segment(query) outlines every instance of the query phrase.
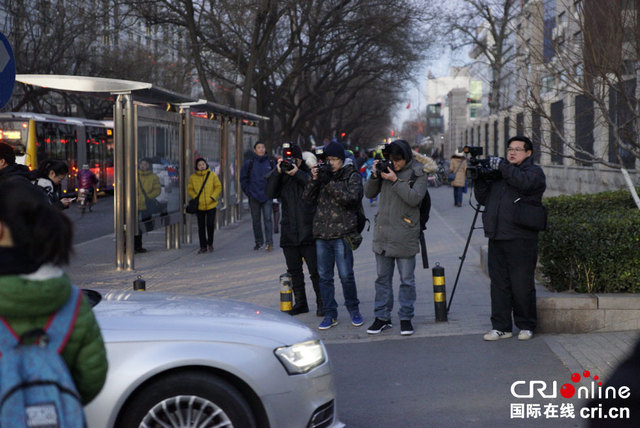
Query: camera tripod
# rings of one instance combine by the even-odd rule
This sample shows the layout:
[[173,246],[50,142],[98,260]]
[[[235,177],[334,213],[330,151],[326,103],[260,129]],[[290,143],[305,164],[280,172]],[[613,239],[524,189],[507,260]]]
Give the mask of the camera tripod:
[[[472,203],[473,190],[473,186],[470,186],[470,195],[469,204],[474,208],[475,212],[468,235],[462,255],[460,257],[460,262],[456,277],[449,301],[446,308],[447,313],[449,312],[461,272],[466,256],[467,252],[473,232],[476,228],[475,226],[477,219],[479,213],[484,212],[480,207],[482,206],[478,203],[475,207]],[[484,227],[478,227],[478,229],[482,229]]]

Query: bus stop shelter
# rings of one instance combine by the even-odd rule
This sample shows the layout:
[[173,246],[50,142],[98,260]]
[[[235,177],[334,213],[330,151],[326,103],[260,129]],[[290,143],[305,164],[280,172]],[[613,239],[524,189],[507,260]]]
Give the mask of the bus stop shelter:
[[[240,219],[242,202],[239,171],[242,165],[245,146],[245,134],[257,138],[255,122],[269,118],[178,93],[144,82],[94,77],[58,75],[18,75],[15,80],[24,84],[61,91],[82,93],[107,98],[113,101],[114,140],[114,227],[116,245],[115,264],[117,270],[131,270],[135,269],[134,250],[134,235],[164,226],[167,249],[179,248],[182,243],[191,243],[191,216],[185,214],[184,209],[187,199],[186,188],[195,157],[201,156],[213,161],[224,190],[218,206],[218,226],[232,223]],[[158,176],[162,187],[160,209],[141,221],[137,204],[142,196],[138,170],[142,159],[152,164],[152,172]]]

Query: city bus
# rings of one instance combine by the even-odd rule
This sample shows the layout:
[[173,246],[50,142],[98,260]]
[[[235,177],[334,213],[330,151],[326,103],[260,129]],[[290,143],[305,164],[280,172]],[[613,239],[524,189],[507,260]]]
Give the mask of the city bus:
[[26,165],[32,170],[36,170],[40,162],[46,159],[53,159],[65,161],[69,168],[69,174],[62,184],[62,193],[76,192],[77,172],[86,163],[98,178],[98,191],[112,191],[114,184],[114,164],[113,121],[94,120],[24,112],[0,113],[0,141],[7,143],[14,147],[17,162]]

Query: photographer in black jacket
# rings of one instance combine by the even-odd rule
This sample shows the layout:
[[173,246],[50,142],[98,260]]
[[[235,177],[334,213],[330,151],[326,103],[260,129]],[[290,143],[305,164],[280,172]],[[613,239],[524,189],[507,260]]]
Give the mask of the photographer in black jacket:
[[484,339],[489,341],[512,337],[512,312],[515,324],[520,330],[518,339],[527,340],[531,338],[537,322],[534,276],[538,249],[538,231],[524,226],[517,215],[520,202],[541,203],[541,199],[546,187],[545,176],[541,168],[533,163],[533,147],[528,137],[516,136],[508,140],[507,160],[497,157],[489,157],[489,165],[492,170],[499,171],[500,178],[479,176],[475,184],[476,200],[487,207],[482,215],[485,234],[489,239],[488,258],[488,266],[491,283],[491,320],[493,329],[484,335]]
[[316,296],[317,309],[316,316],[322,316],[322,303],[319,290],[319,279],[315,241],[312,234],[313,219],[315,212],[315,206],[304,202],[302,198],[306,183],[311,179],[311,172],[308,166],[302,160],[302,151],[298,145],[290,145],[291,159],[279,159],[276,168],[269,173],[265,193],[270,198],[279,198],[282,206],[282,211],[280,245],[283,250],[287,267],[287,271],[292,277],[292,289],[294,296],[294,305],[288,313],[292,315],[309,312],[305,289],[303,266],[303,259],[306,263]]

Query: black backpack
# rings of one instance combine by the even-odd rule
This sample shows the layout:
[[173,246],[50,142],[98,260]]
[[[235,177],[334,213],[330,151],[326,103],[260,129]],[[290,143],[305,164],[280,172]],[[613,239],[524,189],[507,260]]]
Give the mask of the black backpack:
[[[430,196],[428,188],[421,202],[420,207],[420,226],[422,231],[426,230],[426,224],[428,221],[430,216],[431,202]],[[409,183],[410,187],[414,187],[413,186],[417,178],[413,173]]]
[[[427,187],[426,192],[420,204],[420,226],[421,230],[420,235],[420,244],[423,262],[423,266],[425,269],[429,267],[428,261],[428,257],[425,239],[424,238],[424,232],[426,229],[426,224],[430,218],[431,201],[429,192]],[[412,176],[408,183],[412,188],[417,178],[412,171]]]

